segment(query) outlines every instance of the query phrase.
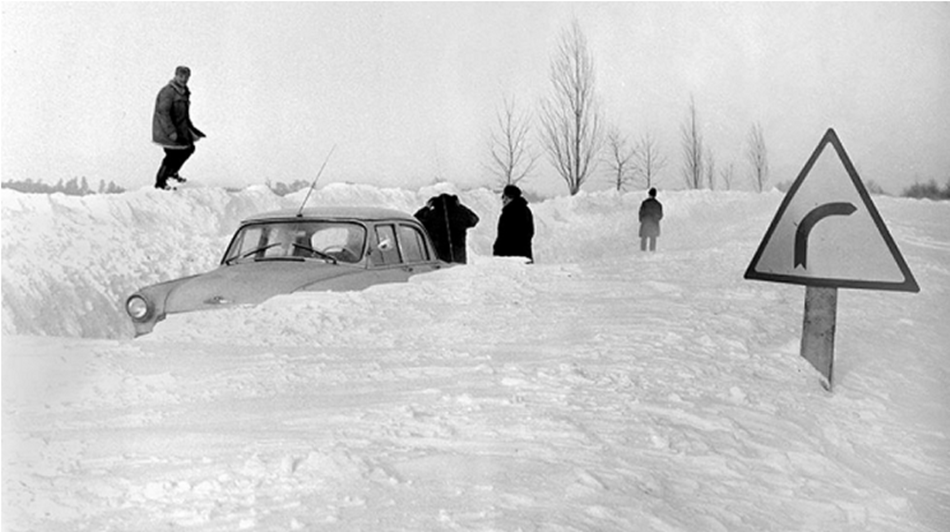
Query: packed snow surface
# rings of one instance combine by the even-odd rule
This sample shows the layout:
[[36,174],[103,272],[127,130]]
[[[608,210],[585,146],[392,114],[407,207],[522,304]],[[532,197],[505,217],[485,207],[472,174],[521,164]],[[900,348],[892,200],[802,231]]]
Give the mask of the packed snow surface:
[[257,212],[300,205],[304,192],[281,198],[262,187],[237,192],[196,187],[168,193],[148,189],[102,196],[25,195],[2,189],[2,529],[13,531],[245,530],[684,531],[950,531],[950,204],[880,197],[874,201],[922,290],[918,294],[857,290],[839,291],[834,389],[826,392],[816,371],[798,355],[804,296],[801,286],[742,280],[742,276],[782,198],[781,193],[660,192],[666,213],[656,254],[639,252],[636,212],[644,193],[583,193],[532,204],[537,226],[535,264],[490,256],[501,201],[489,190],[460,191],[444,185],[413,191],[335,184],[319,189],[310,203],[378,205],[413,212],[436,192],[456,192],[482,219],[469,234],[469,264],[358,292],[278,296],[258,306],[172,316],[137,340],[121,308],[125,297],[140,286],[212,269],[241,219]]

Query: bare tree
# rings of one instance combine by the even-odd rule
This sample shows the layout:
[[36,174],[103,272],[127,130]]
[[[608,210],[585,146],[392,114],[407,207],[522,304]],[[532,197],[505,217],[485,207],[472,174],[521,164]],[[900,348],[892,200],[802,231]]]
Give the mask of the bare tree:
[[707,185],[710,190],[715,190],[715,158],[711,150],[708,147],[705,152],[704,164],[704,168],[706,176]]
[[720,179],[724,185],[726,190],[731,190],[732,185],[734,177],[734,163],[730,163],[726,168],[720,170],[719,175],[720,175]]
[[762,192],[768,179],[769,170],[766,147],[762,127],[757,123],[752,125],[749,133],[747,157],[751,166],[753,185],[758,192]]
[[592,55],[588,49],[586,40],[578,22],[575,18],[569,28],[562,32],[556,53],[552,59],[550,76],[553,86],[552,96],[541,101],[542,140],[550,161],[567,185],[571,195],[575,195],[594,170],[597,162],[596,157],[603,144],[600,114],[595,101],[594,88],[595,75]]
[[531,128],[531,120],[529,115],[516,112],[514,99],[504,98],[504,109],[496,113],[497,125],[497,131],[491,131],[490,144],[491,163],[485,167],[496,176],[502,185],[516,184],[527,176],[534,168],[539,155],[531,152],[529,135]]
[[659,173],[667,165],[667,159],[659,151],[656,141],[650,133],[646,133],[640,139],[635,150],[635,158],[634,165],[636,174],[644,179],[646,189],[651,188]]
[[607,133],[605,149],[607,153],[604,159],[610,170],[611,181],[615,186],[617,191],[624,191],[627,185],[633,183],[635,178],[634,167],[636,151],[634,147],[628,145],[627,138],[620,133],[619,129],[613,128]]
[[435,142],[433,142],[433,147],[435,163],[435,170],[431,182],[433,184],[443,183],[447,181],[443,169],[442,165],[442,161],[439,150],[438,144]]
[[688,188],[693,189],[701,188],[704,174],[703,169],[704,163],[703,158],[704,152],[703,141],[697,120],[697,114],[694,100],[691,95],[687,119],[681,126],[681,144],[684,161],[683,174]]

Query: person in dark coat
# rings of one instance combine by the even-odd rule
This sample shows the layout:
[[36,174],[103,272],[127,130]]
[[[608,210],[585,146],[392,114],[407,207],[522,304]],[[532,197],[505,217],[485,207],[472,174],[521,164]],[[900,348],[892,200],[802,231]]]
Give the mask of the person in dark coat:
[[641,239],[641,250],[646,252],[648,243],[650,251],[655,251],[656,247],[656,240],[660,233],[660,221],[663,217],[663,211],[661,203],[656,198],[657,192],[656,188],[649,189],[649,197],[641,203],[639,211],[639,218],[640,224],[639,235]]
[[426,206],[418,210],[414,216],[423,224],[432,241],[439,259],[445,262],[466,264],[467,260],[466,242],[467,230],[477,225],[479,218],[475,213],[461,203],[457,196],[444,193],[438,196],[430,198]]
[[152,134],[153,141],[164,148],[165,156],[156,177],[155,188],[169,189],[167,181],[170,177],[184,183],[184,178],[180,177],[178,172],[185,162],[195,151],[195,141],[206,136],[192,124],[190,117],[190,91],[187,86],[191,73],[188,67],[180,66],[175,69],[175,77],[158,92],[153,115]]
[[493,247],[493,255],[498,256],[519,256],[528,258],[533,263],[532,241],[534,234],[533,215],[526,200],[522,196],[521,190],[516,185],[508,185],[504,188],[502,196],[503,206],[498,222],[498,228],[497,237]]

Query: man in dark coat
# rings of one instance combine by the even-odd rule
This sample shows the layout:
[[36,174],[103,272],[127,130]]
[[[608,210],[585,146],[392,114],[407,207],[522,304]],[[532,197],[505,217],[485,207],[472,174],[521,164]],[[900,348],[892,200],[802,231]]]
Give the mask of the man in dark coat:
[[430,198],[426,206],[417,211],[414,216],[422,223],[432,240],[439,259],[445,262],[466,264],[467,260],[466,241],[467,230],[477,225],[479,217],[467,207],[461,204],[457,196],[444,193],[438,196]]
[[181,182],[186,181],[178,173],[183,164],[195,151],[194,142],[206,136],[192,124],[189,111],[190,103],[190,91],[187,86],[191,73],[188,67],[180,66],[175,69],[175,77],[157,94],[153,119],[152,141],[164,147],[165,155],[156,177],[155,188],[168,189],[167,179],[172,178]]
[[649,197],[641,203],[639,211],[639,218],[640,224],[639,235],[641,239],[641,250],[646,251],[649,240],[649,251],[655,251],[656,247],[656,240],[660,233],[660,221],[663,216],[662,204],[656,199],[657,191],[654,187],[649,190]]
[[497,237],[493,247],[493,255],[498,256],[519,256],[528,258],[533,263],[532,242],[534,232],[533,215],[526,200],[522,196],[521,190],[516,185],[508,185],[504,188],[502,197],[503,205],[501,214],[499,218]]

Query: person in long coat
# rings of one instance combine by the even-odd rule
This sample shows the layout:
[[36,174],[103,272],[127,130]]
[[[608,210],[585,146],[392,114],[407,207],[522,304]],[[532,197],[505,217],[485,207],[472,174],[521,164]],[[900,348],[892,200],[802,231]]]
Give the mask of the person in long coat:
[[414,215],[423,225],[431,238],[439,259],[445,262],[467,264],[467,247],[466,242],[467,230],[477,225],[479,218],[474,212],[460,202],[457,196],[444,193],[438,196],[430,198],[427,205],[417,211]]
[[656,247],[656,240],[660,233],[660,221],[663,217],[663,211],[661,203],[656,198],[657,192],[656,188],[649,189],[649,197],[641,203],[639,211],[639,218],[640,224],[639,235],[641,239],[641,250],[646,251],[649,243],[649,251],[655,251]]
[[533,215],[519,188],[514,185],[508,185],[504,188],[502,196],[503,206],[498,222],[497,237],[493,247],[493,256],[517,256],[529,258],[529,262],[533,262],[532,240],[534,235]]
[[195,150],[195,142],[206,135],[195,127],[190,118],[190,91],[187,86],[191,73],[188,67],[180,66],[175,69],[175,77],[160,90],[156,98],[152,128],[152,140],[164,148],[165,155],[156,177],[155,188],[168,189],[167,180],[171,178],[182,182],[186,180],[179,176],[179,170]]

